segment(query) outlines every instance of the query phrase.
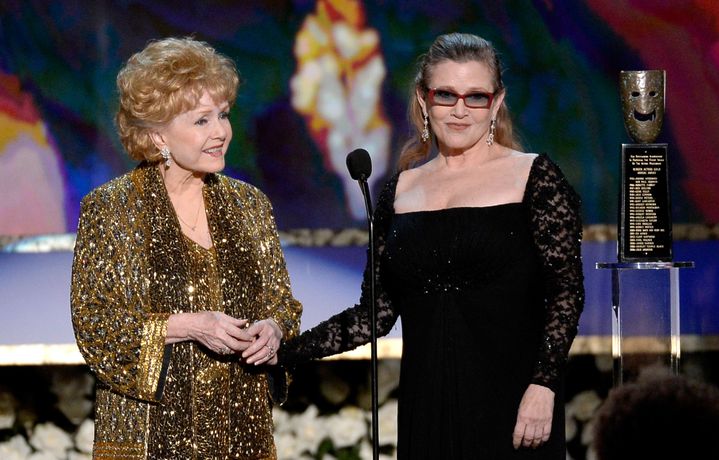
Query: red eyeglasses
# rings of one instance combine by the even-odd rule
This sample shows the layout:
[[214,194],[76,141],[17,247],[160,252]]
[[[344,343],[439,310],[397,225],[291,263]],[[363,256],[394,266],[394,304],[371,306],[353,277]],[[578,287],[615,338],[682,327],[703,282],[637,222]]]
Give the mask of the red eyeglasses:
[[457,103],[459,99],[463,100],[465,105],[470,108],[480,108],[485,109],[491,106],[495,93],[479,92],[479,91],[463,94],[458,94],[452,91],[444,89],[430,88],[428,92],[428,100],[433,104],[443,106],[453,106]]

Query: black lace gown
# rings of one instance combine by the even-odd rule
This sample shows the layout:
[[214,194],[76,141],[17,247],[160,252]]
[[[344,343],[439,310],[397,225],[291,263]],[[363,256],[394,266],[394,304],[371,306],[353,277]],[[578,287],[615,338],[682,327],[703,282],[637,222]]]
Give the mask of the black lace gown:
[[[399,316],[402,322],[403,348],[399,396],[398,459],[565,459],[562,373],[583,305],[582,271],[580,253],[581,229],[578,198],[557,166],[542,154],[533,163],[522,202],[475,208],[458,208],[395,214],[392,205],[398,175],[393,176],[382,193],[375,214],[377,248],[375,274],[377,283],[379,336],[387,333]],[[279,356],[285,364],[325,356],[353,348],[370,341],[368,273],[366,269],[361,302],[286,343]],[[530,383],[547,386],[556,392],[551,440],[537,449],[512,449],[512,435],[522,394]]]

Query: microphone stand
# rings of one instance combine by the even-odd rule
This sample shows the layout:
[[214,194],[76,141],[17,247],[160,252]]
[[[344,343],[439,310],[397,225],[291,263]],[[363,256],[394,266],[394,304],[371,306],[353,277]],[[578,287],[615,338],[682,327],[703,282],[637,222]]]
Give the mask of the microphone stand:
[[365,203],[367,213],[369,242],[370,291],[371,303],[370,307],[371,337],[371,397],[373,460],[379,460],[379,441],[378,418],[378,374],[376,309],[375,280],[375,257],[373,215],[369,187],[366,179],[363,174],[358,181]]

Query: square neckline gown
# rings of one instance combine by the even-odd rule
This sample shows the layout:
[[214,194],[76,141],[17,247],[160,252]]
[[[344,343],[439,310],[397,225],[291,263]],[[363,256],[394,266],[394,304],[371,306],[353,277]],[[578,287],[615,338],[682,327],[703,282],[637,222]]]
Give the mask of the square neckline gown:
[[[394,214],[393,205],[398,173],[386,184],[375,210],[377,318],[379,336],[387,334],[399,316],[402,322],[403,351],[401,360],[398,421],[398,459],[565,459],[565,452],[562,372],[583,305],[582,273],[580,252],[581,230],[579,200],[557,166],[542,153],[533,161],[522,202],[482,207],[464,207]],[[281,356],[285,363],[337,353],[369,342],[369,270],[366,269],[360,304],[334,316],[287,344]],[[520,400],[530,382],[546,386],[556,392],[550,440],[536,449],[513,449],[512,438]]]

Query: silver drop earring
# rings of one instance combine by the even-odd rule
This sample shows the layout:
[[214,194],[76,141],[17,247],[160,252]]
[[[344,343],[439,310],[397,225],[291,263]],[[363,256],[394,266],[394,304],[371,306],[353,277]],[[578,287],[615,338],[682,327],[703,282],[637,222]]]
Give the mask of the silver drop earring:
[[170,151],[167,146],[163,146],[160,150],[160,153],[165,163],[165,168],[169,168],[170,165],[172,160],[171,161]]
[[421,139],[423,143],[426,143],[429,139],[430,135],[428,127],[428,116],[427,114],[423,114],[423,119],[424,127],[421,134]]
[[492,146],[494,142],[494,139],[496,127],[496,119],[492,119],[490,123],[490,126],[488,135],[486,141],[487,146]]

